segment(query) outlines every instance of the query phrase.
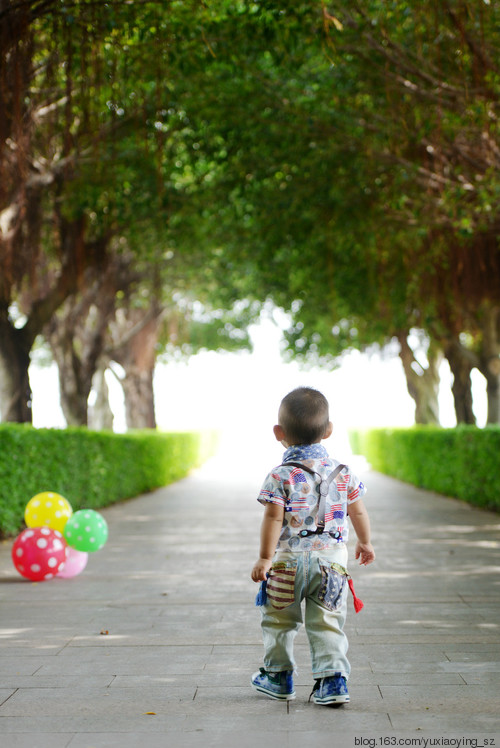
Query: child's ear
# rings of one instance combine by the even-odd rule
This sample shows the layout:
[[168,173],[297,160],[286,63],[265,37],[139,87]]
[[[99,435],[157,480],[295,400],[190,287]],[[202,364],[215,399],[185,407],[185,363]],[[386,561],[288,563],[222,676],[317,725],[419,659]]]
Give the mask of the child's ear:
[[283,430],[281,426],[276,424],[273,428],[273,432],[277,441],[282,442],[285,440],[285,435]]
[[325,439],[329,438],[331,435],[333,431],[333,426],[332,422],[329,422],[327,426],[323,437],[321,438]]

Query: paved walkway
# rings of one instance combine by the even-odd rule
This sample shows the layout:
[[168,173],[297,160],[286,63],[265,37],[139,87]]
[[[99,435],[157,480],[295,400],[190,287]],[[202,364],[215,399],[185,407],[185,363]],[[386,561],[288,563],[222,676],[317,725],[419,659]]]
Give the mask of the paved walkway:
[[260,666],[262,650],[258,611],[252,604],[257,589],[248,576],[257,551],[261,510],[254,497],[264,474],[247,466],[247,483],[243,486],[223,477],[222,467],[216,460],[177,484],[103,511],[111,529],[106,547],[91,557],[86,570],[77,578],[34,584],[20,578],[10,561],[11,542],[0,545],[0,747],[5,748],[169,748],[225,746],[244,748],[272,740],[282,748],[336,746],[425,745],[424,740],[467,738],[469,746],[500,744],[500,516],[416,489],[374,473],[364,473],[378,559],[370,568],[352,567],[357,592],[366,606],[357,616],[350,605],[347,628],[351,646],[350,704],[336,710],[307,703],[312,683],[307,642],[303,630],[297,636],[297,699],[289,704],[273,701],[250,690],[249,675]]

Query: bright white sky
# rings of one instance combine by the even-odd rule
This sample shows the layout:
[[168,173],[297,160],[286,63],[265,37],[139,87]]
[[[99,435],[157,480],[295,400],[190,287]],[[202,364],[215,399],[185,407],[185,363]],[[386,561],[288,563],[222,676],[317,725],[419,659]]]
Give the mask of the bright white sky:
[[[303,385],[315,387],[324,393],[330,403],[334,434],[327,448],[341,459],[348,456],[347,429],[381,426],[412,426],[414,418],[414,404],[407,392],[400,358],[389,359],[353,352],[347,356],[339,369],[334,371],[301,369],[297,363],[283,363],[280,353],[281,330],[271,320],[265,319],[252,329],[253,353],[203,352],[184,362],[158,365],[155,379],[156,413],[159,429],[169,431],[214,428],[223,431],[224,443],[245,453],[248,447],[269,458],[269,450],[279,458],[283,449],[274,439],[272,428],[276,421],[278,407],[282,397],[295,387]],[[64,427],[65,423],[58,404],[59,399],[56,368],[30,370],[33,393],[33,420],[36,427]],[[441,399],[440,404],[442,425],[452,427],[455,423],[449,369],[443,365]],[[125,430],[121,389],[110,375],[111,406],[115,414],[115,431]],[[474,381],[474,401],[479,425],[484,425],[485,417],[484,385],[480,375]]]

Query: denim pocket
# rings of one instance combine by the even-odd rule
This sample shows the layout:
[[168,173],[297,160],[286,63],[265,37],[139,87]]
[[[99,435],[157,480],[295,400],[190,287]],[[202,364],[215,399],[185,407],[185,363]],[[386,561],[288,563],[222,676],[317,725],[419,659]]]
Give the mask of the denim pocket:
[[273,564],[270,570],[266,588],[268,603],[277,610],[281,610],[291,605],[295,599],[295,594],[294,590],[297,567],[297,563],[292,561],[281,561]]
[[322,606],[331,611],[336,610],[341,606],[342,602],[343,593],[347,583],[348,575],[347,570],[339,564],[335,563],[324,564],[320,562],[320,566],[322,578],[321,586],[318,592],[318,600]]

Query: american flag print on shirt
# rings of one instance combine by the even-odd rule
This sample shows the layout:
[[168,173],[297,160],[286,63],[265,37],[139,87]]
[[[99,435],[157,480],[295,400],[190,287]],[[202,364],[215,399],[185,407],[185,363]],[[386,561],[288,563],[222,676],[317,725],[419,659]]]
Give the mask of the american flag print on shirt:
[[308,502],[307,498],[303,497],[298,497],[300,498],[291,499],[285,507],[285,512],[298,512],[303,509],[308,509]]
[[280,611],[293,603],[295,599],[294,589],[296,570],[295,566],[290,568],[272,568],[267,582],[266,593],[271,606]]
[[333,504],[325,514],[325,524],[336,519],[344,519],[344,512],[342,508],[343,504]]
[[292,485],[299,483],[307,483],[307,481],[303,471],[298,468],[294,468],[290,473],[289,479]]
[[338,477],[336,481],[335,480],[337,489],[341,494],[347,492],[348,488],[348,485],[350,476],[348,475],[343,475]]
[[348,502],[351,503],[356,499],[357,499],[360,493],[360,491],[359,487],[357,487],[351,491],[348,495]]

